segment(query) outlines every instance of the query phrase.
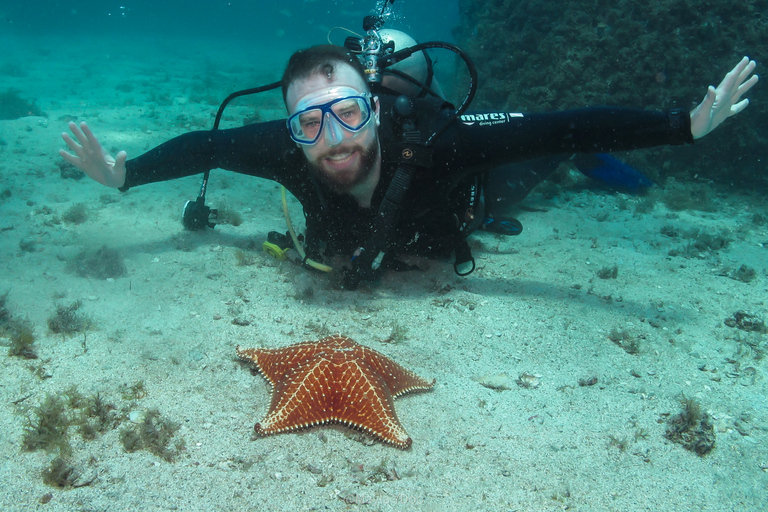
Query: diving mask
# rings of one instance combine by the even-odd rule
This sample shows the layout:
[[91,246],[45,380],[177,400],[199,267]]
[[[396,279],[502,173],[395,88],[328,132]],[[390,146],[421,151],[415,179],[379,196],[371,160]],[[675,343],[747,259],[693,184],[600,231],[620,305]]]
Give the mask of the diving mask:
[[291,138],[299,144],[311,145],[316,143],[323,132],[323,128],[326,127],[326,137],[332,145],[340,143],[344,137],[342,129],[353,133],[359,132],[370,120],[372,116],[372,101],[369,93],[360,93],[348,87],[340,87],[337,92],[352,93],[318,105],[302,105],[305,101],[300,102],[298,106],[299,110],[288,118],[287,124]]

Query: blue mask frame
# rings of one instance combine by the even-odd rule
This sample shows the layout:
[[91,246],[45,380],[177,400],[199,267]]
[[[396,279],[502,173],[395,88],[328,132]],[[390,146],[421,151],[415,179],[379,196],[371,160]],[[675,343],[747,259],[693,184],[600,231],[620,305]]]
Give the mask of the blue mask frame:
[[[372,117],[372,101],[368,95],[352,95],[334,99],[324,104],[310,106],[290,116],[287,120],[287,125],[291,139],[300,144],[307,145],[316,144],[326,127],[326,119],[329,123],[334,121],[349,132],[356,133],[366,126]],[[352,124],[342,118],[344,112],[338,113],[332,108],[340,103],[348,100],[356,100],[360,110],[360,119]],[[300,116],[316,110],[320,113],[320,125],[314,137],[306,135],[302,126]],[[337,128],[332,135],[338,139],[340,133]]]

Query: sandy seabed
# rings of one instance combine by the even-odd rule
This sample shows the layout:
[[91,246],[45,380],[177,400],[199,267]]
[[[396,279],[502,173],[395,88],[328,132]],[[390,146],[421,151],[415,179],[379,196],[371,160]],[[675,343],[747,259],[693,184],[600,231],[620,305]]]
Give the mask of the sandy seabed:
[[[8,314],[34,327],[36,360],[3,355],[0,376],[0,509],[5,510],[206,510],[455,510],[524,511],[759,510],[768,502],[768,470],[765,335],[726,325],[741,310],[760,322],[766,313],[768,236],[765,194],[712,193],[713,211],[671,211],[663,202],[584,189],[561,189],[556,196],[535,191],[515,213],[526,228],[520,237],[472,236],[478,269],[466,279],[455,276],[450,261],[418,261],[422,271],[388,274],[381,283],[352,292],[332,289],[327,277],[269,257],[259,249],[269,230],[285,231],[277,185],[219,170],[213,172],[208,203],[240,213],[243,224],[185,233],[179,221],[181,206],[198,193],[199,176],[117,192],[85,179],[63,178],[57,153],[68,119],[86,120],[111,152],[124,148],[133,157],[182,132],[210,127],[216,103],[233,90],[276,80],[283,60],[246,50],[190,41],[5,40],[15,54],[0,57],[4,87],[13,87],[48,115],[0,121],[0,245],[3,257],[0,284]],[[253,426],[267,410],[271,392],[265,380],[235,359],[234,346],[277,347],[339,331],[437,383],[432,391],[399,397],[395,408],[414,445],[402,451],[339,425],[261,438],[254,437]],[[26,432],[37,424],[39,407],[50,396],[72,395],[73,385],[85,399],[97,395],[109,406],[109,424],[89,440],[74,423],[68,428],[70,487],[58,488],[42,481],[60,449],[25,450]],[[710,422],[716,447],[703,457],[664,437],[684,398],[696,401]],[[159,424],[177,426],[164,453],[126,450],[124,439],[149,415]],[[80,277],[76,264],[105,246],[123,258],[127,273],[115,278]],[[59,309],[77,303],[88,330],[70,335],[51,332],[49,322]],[[279,95],[257,100],[262,120],[281,115]],[[253,113],[254,106],[234,105],[223,121],[233,127]],[[69,401],[66,414],[75,422],[87,408]],[[718,247],[699,245],[695,233],[718,236]],[[71,222],[73,205],[84,204],[85,222]]]

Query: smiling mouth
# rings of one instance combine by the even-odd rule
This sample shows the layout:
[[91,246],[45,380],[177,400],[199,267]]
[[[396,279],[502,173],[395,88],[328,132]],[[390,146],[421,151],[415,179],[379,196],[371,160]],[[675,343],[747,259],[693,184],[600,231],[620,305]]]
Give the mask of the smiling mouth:
[[326,157],[327,159],[332,161],[335,163],[344,163],[349,160],[352,156],[354,152],[345,152]]

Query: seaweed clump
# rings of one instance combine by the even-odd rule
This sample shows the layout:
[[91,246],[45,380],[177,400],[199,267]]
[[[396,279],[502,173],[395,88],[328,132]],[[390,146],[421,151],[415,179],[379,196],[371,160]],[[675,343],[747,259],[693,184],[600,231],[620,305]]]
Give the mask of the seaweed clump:
[[119,252],[105,246],[103,246],[94,252],[84,251],[80,252],[68,265],[68,269],[75,272],[79,277],[90,277],[98,279],[119,278],[128,272],[123,258]]
[[669,419],[665,437],[702,457],[715,448],[715,435],[714,428],[707,413],[702,411],[700,403],[694,399],[683,396],[680,401],[682,408],[681,412]]
[[8,355],[14,357],[21,357],[25,359],[37,359],[38,357],[34,344],[36,339],[32,325],[27,321],[12,320],[5,329],[10,336],[11,342]]
[[740,267],[730,272],[728,275],[731,279],[743,282],[748,283],[752,281],[756,278],[757,274],[755,269],[744,264],[743,263]]
[[[80,467],[72,463],[73,449],[70,443],[70,433],[74,428],[84,441],[96,439],[100,434],[117,428],[122,421],[115,406],[98,393],[86,397],[73,386],[65,391],[54,394],[48,394],[40,404],[28,410],[27,423],[22,436],[22,450],[27,451],[43,450],[57,454],[47,468],[40,473],[45,484],[62,488],[87,486],[94,482],[99,474],[92,468]],[[139,424],[121,431],[120,438],[127,451],[145,449],[169,462],[173,462],[185,446],[184,438],[177,438],[171,447],[171,442],[179,428],[174,422],[161,418],[158,410],[151,410],[143,416]]]
[[759,317],[759,316],[742,311],[737,311],[730,317],[724,320],[725,325],[732,328],[736,328],[746,332],[768,333],[768,327],[766,327],[764,320]]
[[83,487],[91,484],[97,479],[97,475],[94,471],[90,477],[85,477],[82,470],[70,462],[68,458],[59,456],[53,459],[48,467],[42,473],[43,482],[47,485],[60,488],[79,487]]
[[28,418],[28,424],[25,429],[22,440],[22,446],[25,451],[36,451],[40,449],[51,451],[58,450],[61,455],[67,455],[71,453],[71,447],[69,443],[68,432],[70,421],[66,411],[66,404],[61,396],[48,394],[41,404],[33,409],[33,417]]
[[712,198],[712,192],[710,187],[706,184],[694,183],[680,183],[675,180],[670,179],[666,187],[657,193],[669,210],[676,212],[690,210],[695,210],[709,212],[716,211],[716,206]]
[[26,359],[35,359],[38,357],[34,346],[35,339],[34,332],[34,328],[28,320],[23,320],[15,319],[6,307],[7,293],[0,295],[0,336],[7,336],[10,340],[10,345],[8,355],[14,357],[22,357]]
[[[30,420],[23,437],[23,448],[27,451],[45,450],[49,452],[58,451],[57,455],[46,469],[42,471],[42,480],[47,485],[63,488],[88,486],[96,480],[97,473],[92,471],[88,474],[70,462],[72,450],[69,440],[69,426],[78,425],[84,440],[94,439],[96,431],[104,431],[108,425],[104,423],[102,428],[97,428],[88,419],[92,417],[110,417],[109,413],[114,407],[106,406],[97,393],[92,399],[85,398],[74,386],[60,395],[49,395],[34,411],[35,418]],[[84,434],[90,429],[94,432],[93,436]],[[79,410],[80,414],[75,413]]]
[[682,256],[689,259],[697,258],[702,260],[708,255],[727,248],[732,240],[725,231],[715,232],[702,232],[697,230],[693,230],[682,235],[688,239],[685,246],[675,249],[670,250],[668,254],[671,256]]
[[19,95],[19,91],[15,89],[8,89],[4,92],[0,93],[0,120],[12,120],[29,116],[47,116],[36,106],[34,101],[25,100]]
[[184,439],[178,439],[171,448],[171,441],[179,428],[178,424],[160,417],[160,413],[156,408],[148,411],[139,424],[123,429],[120,433],[120,439],[125,450],[130,453],[143,449],[148,451],[168,462],[173,462],[184,449]]
[[7,324],[11,319],[12,315],[11,314],[6,307],[7,298],[8,292],[4,294],[0,295],[0,326]]
[[597,271],[597,276],[601,279],[607,280],[608,279],[616,279],[618,276],[618,265],[614,265],[611,267],[603,267]]
[[219,224],[228,224],[236,227],[241,225],[243,221],[242,215],[226,203],[219,206],[218,211],[217,222]]
[[86,205],[83,203],[76,203],[66,210],[62,215],[62,220],[68,223],[77,225],[82,224],[88,220],[89,214]]
[[627,353],[631,355],[635,355],[640,353],[640,336],[632,335],[628,330],[613,328],[609,334],[608,337],[611,341],[623,349]]
[[89,397],[84,396],[73,386],[64,392],[59,394],[48,394],[44,400],[37,406],[33,408],[22,438],[22,448],[26,451],[36,451],[42,449],[48,452],[58,451],[59,456],[65,457],[71,454],[72,450],[69,440],[69,427],[77,427],[79,433],[84,440],[91,440],[115,425],[117,421],[114,413],[115,407],[103,399],[99,393]]
[[63,334],[70,335],[85,331],[92,325],[92,320],[76,311],[83,305],[80,301],[76,301],[67,306],[58,305],[56,313],[48,319],[47,324],[50,331],[55,334]]

